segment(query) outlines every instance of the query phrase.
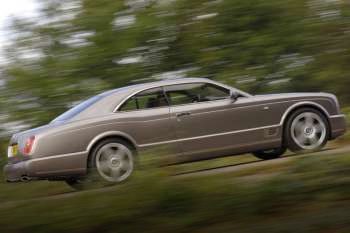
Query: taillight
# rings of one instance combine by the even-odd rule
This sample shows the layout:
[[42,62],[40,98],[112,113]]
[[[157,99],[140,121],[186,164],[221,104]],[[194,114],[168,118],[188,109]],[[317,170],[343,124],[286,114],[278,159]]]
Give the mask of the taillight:
[[31,153],[35,139],[35,136],[32,136],[30,137],[26,140],[25,145],[23,151],[23,152],[25,155],[29,155]]

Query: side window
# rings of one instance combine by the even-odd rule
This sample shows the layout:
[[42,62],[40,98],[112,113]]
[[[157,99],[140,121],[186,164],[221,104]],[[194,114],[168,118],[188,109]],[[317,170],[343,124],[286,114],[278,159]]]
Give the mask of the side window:
[[186,91],[178,90],[173,90],[175,91],[171,91],[167,92],[168,99],[170,100],[171,105],[180,105],[185,104],[192,103],[194,99],[194,96],[192,96],[188,93]]
[[176,85],[165,87],[166,95],[167,95],[171,105],[179,105],[192,103],[219,100],[228,98],[230,94],[230,90],[213,84],[207,83],[192,83],[190,84],[184,84]]
[[119,111],[130,111],[146,109],[168,106],[168,104],[163,91],[161,88],[154,88],[139,93],[128,99],[119,109]]
[[139,109],[137,107],[137,103],[135,98],[133,97],[129,98],[120,108],[119,111],[131,111]]

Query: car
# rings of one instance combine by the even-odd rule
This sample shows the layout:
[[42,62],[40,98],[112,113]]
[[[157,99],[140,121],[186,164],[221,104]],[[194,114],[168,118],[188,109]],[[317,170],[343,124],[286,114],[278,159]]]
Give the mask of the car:
[[[115,184],[127,180],[134,172],[137,159],[145,151],[158,152],[159,156],[172,163],[179,163],[247,153],[252,153],[260,159],[274,159],[279,157],[288,149],[294,152],[320,150],[327,142],[344,134],[346,130],[346,118],[341,112],[338,100],[335,95],[324,93],[297,93],[258,95],[251,95],[235,88],[205,78],[184,78],[182,79],[171,79],[127,86],[99,94],[81,103],[59,116],[47,125],[15,134],[11,138],[8,149],[8,163],[4,169],[7,181],[12,182],[44,179],[65,181],[73,187],[80,187],[85,183],[98,180],[107,184]],[[95,179],[86,179],[91,176]]]

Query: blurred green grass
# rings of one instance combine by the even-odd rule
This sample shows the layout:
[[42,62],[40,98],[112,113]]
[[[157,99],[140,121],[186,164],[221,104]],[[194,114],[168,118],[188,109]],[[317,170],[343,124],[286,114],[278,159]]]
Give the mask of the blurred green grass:
[[244,172],[230,172],[205,176],[181,178],[168,176],[175,170],[164,168],[149,168],[138,171],[130,182],[110,188],[82,192],[63,194],[72,191],[61,183],[37,182],[22,184],[0,184],[1,195],[0,214],[0,232],[77,232],[224,232],[321,232],[349,232],[350,205],[350,154],[333,155],[317,155],[297,157],[280,165],[266,164],[257,169],[249,169]]

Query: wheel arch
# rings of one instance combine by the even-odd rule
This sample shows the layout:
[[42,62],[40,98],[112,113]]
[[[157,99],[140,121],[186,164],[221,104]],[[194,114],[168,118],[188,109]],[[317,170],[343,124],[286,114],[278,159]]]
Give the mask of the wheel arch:
[[120,139],[128,143],[129,143],[136,151],[138,147],[136,141],[129,135],[122,132],[116,131],[110,131],[98,135],[94,138],[92,139],[87,148],[87,151],[90,155],[90,153],[94,147],[100,143],[101,141],[112,138],[119,139]]
[[327,121],[327,124],[329,128],[330,133],[331,132],[330,115],[328,111],[321,105],[317,103],[310,101],[306,101],[308,102],[303,102],[297,103],[289,107],[284,114],[281,120],[280,124],[282,127],[283,128],[283,132],[285,131],[286,123],[287,123],[289,118],[293,115],[293,113],[303,108],[310,108],[318,111],[323,114]]

